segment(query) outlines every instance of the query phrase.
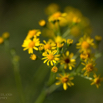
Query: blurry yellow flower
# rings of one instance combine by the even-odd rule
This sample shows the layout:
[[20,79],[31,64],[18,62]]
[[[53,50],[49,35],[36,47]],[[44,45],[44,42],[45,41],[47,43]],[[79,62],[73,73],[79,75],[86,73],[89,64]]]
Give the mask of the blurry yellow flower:
[[95,84],[98,89],[99,87],[101,84],[99,84],[103,81],[103,77],[101,78],[100,79],[100,74],[98,77],[95,73],[94,76],[93,74],[94,78],[92,81],[91,85],[94,85]]
[[62,56],[60,60],[61,66],[63,64],[64,65],[64,69],[66,69],[68,66],[69,70],[73,70],[72,69],[73,66],[74,68],[76,63],[74,58],[73,60],[72,58],[74,54],[72,52],[70,55],[68,50],[66,53],[66,55],[62,54]]
[[36,58],[37,58],[35,54],[33,54],[30,56],[31,60],[36,60]]
[[38,50],[38,46],[40,45],[40,42],[38,38],[33,38],[33,40],[29,39],[25,39],[22,46],[23,47],[25,48],[23,49],[24,51],[28,49],[28,53],[31,54],[29,53],[33,53],[33,49],[36,50]]
[[51,22],[57,21],[62,19],[62,18],[66,16],[66,13],[57,12],[53,14],[49,17],[48,21]]
[[4,41],[4,40],[1,36],[0,38],[0,43],[1,45]]
[[6,32],[2,34],[2,37],[5,39],[9,38],[10,34],[7,32]]
[[89,61],[85,63],[81,63],[86,66],[81,70],[85,71],[84,75],[89,77],[89,75],[92,71],[94,74],[94,71],[97,71],[97,68],[95,68],[95,64],[96,65],[94,61],[93,60],[89,60]]
[[102,39],[102,37],[97,35],[95,37],[96,42],[97,41],[101,41]]
[[53,67],[54,63],[56,63],[59,59],[59,55],[60,57],[59,53],[57,56],[56,52],[57,54],[57,50],[51,51],[52,50],[48,50],[46,51],[41,55],[45,57],[41,59],[43,60],[44,59],[45,59],[43,63],[46,63],[47,62],[48,67],[49,65],[49,61],[50,63]]
[[30,39],[30,38],[39,36],[41,33],[39,30],[33,29],[34,30],[29,30],[28,34],[27,35],[26,39]]
[[96,58],[95,57],[93,53],[89,52],[85,52],[85,53],[80,54],[80,58],[86,62],[88,60]]
[[39,23],[40,26],[45,26],[46,25],[46,21],[44,20],[40,20]]
[[55,65],[54,67],[52,67],[51,71],[55,73],[59,70],[58,69]]
[[55,38],[54,36],[54,40],[56,44],[56,46],[60,48],[63,47],[63,46],[66,41],[66,39],[65,39],[60,36],[56,36]]
[[67,39],[67,44],[69,44],[69,45],[73,43],[73,40],[71,39]]
[[94,40],[88,36],[84,35],[84,37],[80,38],[79,43],[77,43],[77,49],[80,49],[80,52],[86,52],[90,51],[90,47],[94,47],[95,44],[93,42]]
[[74,36],[75,37],[77,37],[81,35],[81,31],[79,26],[76,25],[74,26],[70,29],[70,34]]
[[58,11],[59,10],[59,6],[57,4],[53,3],[49,5],[45,10],[46,14],[49,15],[50,15]]
[[68,75],[66,74],[62,75],[60,74],[59,73],[60,77],[56,77],[56,79],[60,80],[56,83],[56,85],[60,85],[62,82],[63,86],[63,89],[66,90],[67,90],[68,86],[70,86],[70,87],[74,85],[75,84],[70,81],[74,79],[72,76],[71,78],[69,73]]
[[78,23],[82,20],[78,17],[74,17],[73,20],[74,23]]

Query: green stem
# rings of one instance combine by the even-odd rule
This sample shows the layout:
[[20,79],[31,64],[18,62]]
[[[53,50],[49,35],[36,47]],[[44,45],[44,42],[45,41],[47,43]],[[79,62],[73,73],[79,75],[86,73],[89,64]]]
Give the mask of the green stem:
[[65,38],[68,36],[69,36],[70,30],[71,29],[67,29],[67,30],[63,35],[62,37]]
[[62,85],[58,85],[58,86],[54,84],[53,84],[48,88],[46,88],[42,90],[39,96],[35,102],[33,103],[43,103],[43,102],[48,94],[50,94],[54,91],[59,87]]
[[60,36],[61,35],[60,30],[59,20],[58,22],[57,20],[57,28],[58,26],[57,36]]
[[19,57],[16,55],[15,50],[11,50],[12,62],[14,67],[13,71],[14,70],[15,79],[17,88],[21,99],[21,103],[26,103],[23,91],[22,83],[19,71]]

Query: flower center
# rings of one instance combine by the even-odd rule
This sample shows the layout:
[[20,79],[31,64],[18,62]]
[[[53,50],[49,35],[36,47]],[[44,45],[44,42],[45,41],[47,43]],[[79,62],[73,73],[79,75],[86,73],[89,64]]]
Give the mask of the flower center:
[[100,83],[100,79],[98,78],[96,78],[95,81],[96,84],[99,84]]
[[50,54],[46,57],[50,60],[53,60],[54,59],[54,55],[52,54]]
[[48,49],[50,50],[51,49],[51,45],[50,44],[46,44],[45,46],[44,44],[44,48],[45,50]]
[[90,64],[87,64],[86,69],[88,72],[94,71],[93,70],[93,66],[90,62]]
[[62,80],[63,84],[64,83],[68,82],[69,78],[67,77],[63,77]]
[[87,41],[84,41],[82,44],[82,48],[87,49],[91,46],[90,45]]
[[70,63],[70,59],[68,58],[66,58],[65,61],[65,63],[68,63],[66,64]]
[[29,48],[33,48],[35,45],[35,44],[32,40],[28,45]]

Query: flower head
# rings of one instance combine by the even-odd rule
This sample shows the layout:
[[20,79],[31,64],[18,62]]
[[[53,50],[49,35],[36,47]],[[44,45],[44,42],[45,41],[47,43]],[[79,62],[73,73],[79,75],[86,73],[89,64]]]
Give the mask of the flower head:
[[64,69],[66,69],[68,66],[69,70],[73,70],[72,69],[73,66],[74,68],[76,63],[74,58],[73,60],[72,58],[74,54],[72,52],[70,55],[68,50],[66,53],[66,55],[64,54],[63,53],[60,61],[60,63],[64,65]]
[[84,37],[80,38],[79,43],[77,43],[77,48],[80,49],[80,52],[86,52],[90,51],[90,47],[94,47],[94,43],[92,42],[95,41],[88,36],[84,35]]
[[36,60],[37,56],[34,54],[33,54],[30,56],[31,60]]
[[39,30],[33,29],[34,30],[29,30],[28,34],[27,35],[26,39],[30,39],[30,38],[39,36],[41,33]]
[[5,39],[9,38],[10,34],[8,32],[4,32],[2,35],[3,38]]
[[4,40],[1,36],[0,38],[0,43],[1,45],[4,41]]
[[43,42],[46,44],[42,44],[44,48],[44,50],[51,50],[56,49],[56,45],[53,40],[49,39],[47,43],[44,39]]
[[65,39],[60,36],[56,36],[55,38],[54,36],[54,40],[56,44],[56,46],[60,48],[64,46],[64,44],[66,41],[66,39]]
[[97,70],[97,68],[95,68],[95,64],[96,65],[94,61],[92,60],[90,60],[85,63],[81,63],[86,66],[81,70],[85,71],[84,75],[89,77],[89,75],[91,72],[95,73],[93,72]]
[[59,73],[60,77],[56,77],[56,79],[60,80],[55,84],[58,85],[62,83],[63,85],[63,89],[66,90],[67,90],[69,84],[70,87],[74,85],[75,84],[70,81],[74,79],[72,76],[71,78],[69,73],[68,75],[66,74],[62,75],[60,74]]
[[98,77],[95,73],[94,76],[93,74],[94,78],[92,81],[91,85],[94,85],[95,84],[98,89],[99,87],[101,84],[99,84],[103,81],[103,77],[101,78],[100,79],[100,74]]
[[25,48],[23,49],[24,51],[28,49],[28,53],[31,54],[29,53],[33,53],[33,49],[36,50],[38,50],[38,46],[40,45],[40,42],[38,38],[33,38],[33,40],[29,39],[25,39],[22,46],[23,47]]
[[57,56],[56,52],[57,54],[57,50],[51,51],[52,50],[48,50],[46,51],[41,55],[45,57],[41,59],[43,60],[44,59],[45,59],[43,63],[46,63],[47,62],[48,67],[49,65],[49,61],[52,66],[55,65],[52,63],[56,63],[59,59],[59,55],[60,57],[59,53]]
[[39,23],[40,26],[45,26],[46,25],[46,21],[44,20],[40,20]]
[[55,65],[54,67],[52,67],[51,71],[55,73],[59,70],[58,69]]
[[67,13],[56,12],[49,17],[49,22],[52,22],[60,20],[67,15],[65,14]]

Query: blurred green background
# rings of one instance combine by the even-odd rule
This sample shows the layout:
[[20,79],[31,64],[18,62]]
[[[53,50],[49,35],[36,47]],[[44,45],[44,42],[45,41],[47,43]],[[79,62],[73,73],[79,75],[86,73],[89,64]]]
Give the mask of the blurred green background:
[[[51,1],[45,0],[0,0],[0,35],[1,35],[5,32],[9,32],[10,34],[10,46],[11,48],[15,48],[17,53],[20,57],[20,72],[22,80],[23,86],[24,91],[26,99],[26,103],[34,103],[35,100],[38,96],[41,90],[48,79],[48,77],[50,70],[46,68],[38,73],[39,77],[39,79],[37,79],[34,75],[41,63],[42,62],[36,61],[31,61],[27,52],[27,51],[24,52],[22,47],[21,46],[29,30],[34,29],[40,29],[42,28],[38,25],[38,21],[42,19],[47,19],[47,17],[44,12],[45,7],[46,7],[51,3],[56,3],[60,5],[61,9],[62,9],[67,6],[72,6],[80,10],[84,16],[88,17],[91,23],[93,31],[92,35],[93,37],[96,35],[101,35],[103,38],[103,1],[101,0],[53,0]],[[44,102],[45,103],[103,103],[103,82],[99,89],[97,89],[94,84],[94,86],[90,86],[90,81],[84,79],[84,78],[79,77],[75,76],[74,82],[75,86],[72,87],[65,91],[62,88],[62,86],[54,92],[52,94],[48,95]],[[16,89],[16,85],[12,65],[10,60],[10,56],[5,52],[3,46],[0,46],[0,95],[5,94],[12,94],[10,97],[9,95],[7,99],[0,99],[0,103],[20,103],[20,98],[18,94],[18,90]],[[98,73],[101,73],[101,76],[103,76],[103,59],[102,57],[97,60],[97,67],[99,68]],[[103,46],[103,42],[101,42],[100,47],[100,51],[102,51]],[[48,71],[48,75],[44,77],[42,73],[43,73]],[[31,83],[33,79],[34,77],[34,82],[33,87],[31,87]]]

